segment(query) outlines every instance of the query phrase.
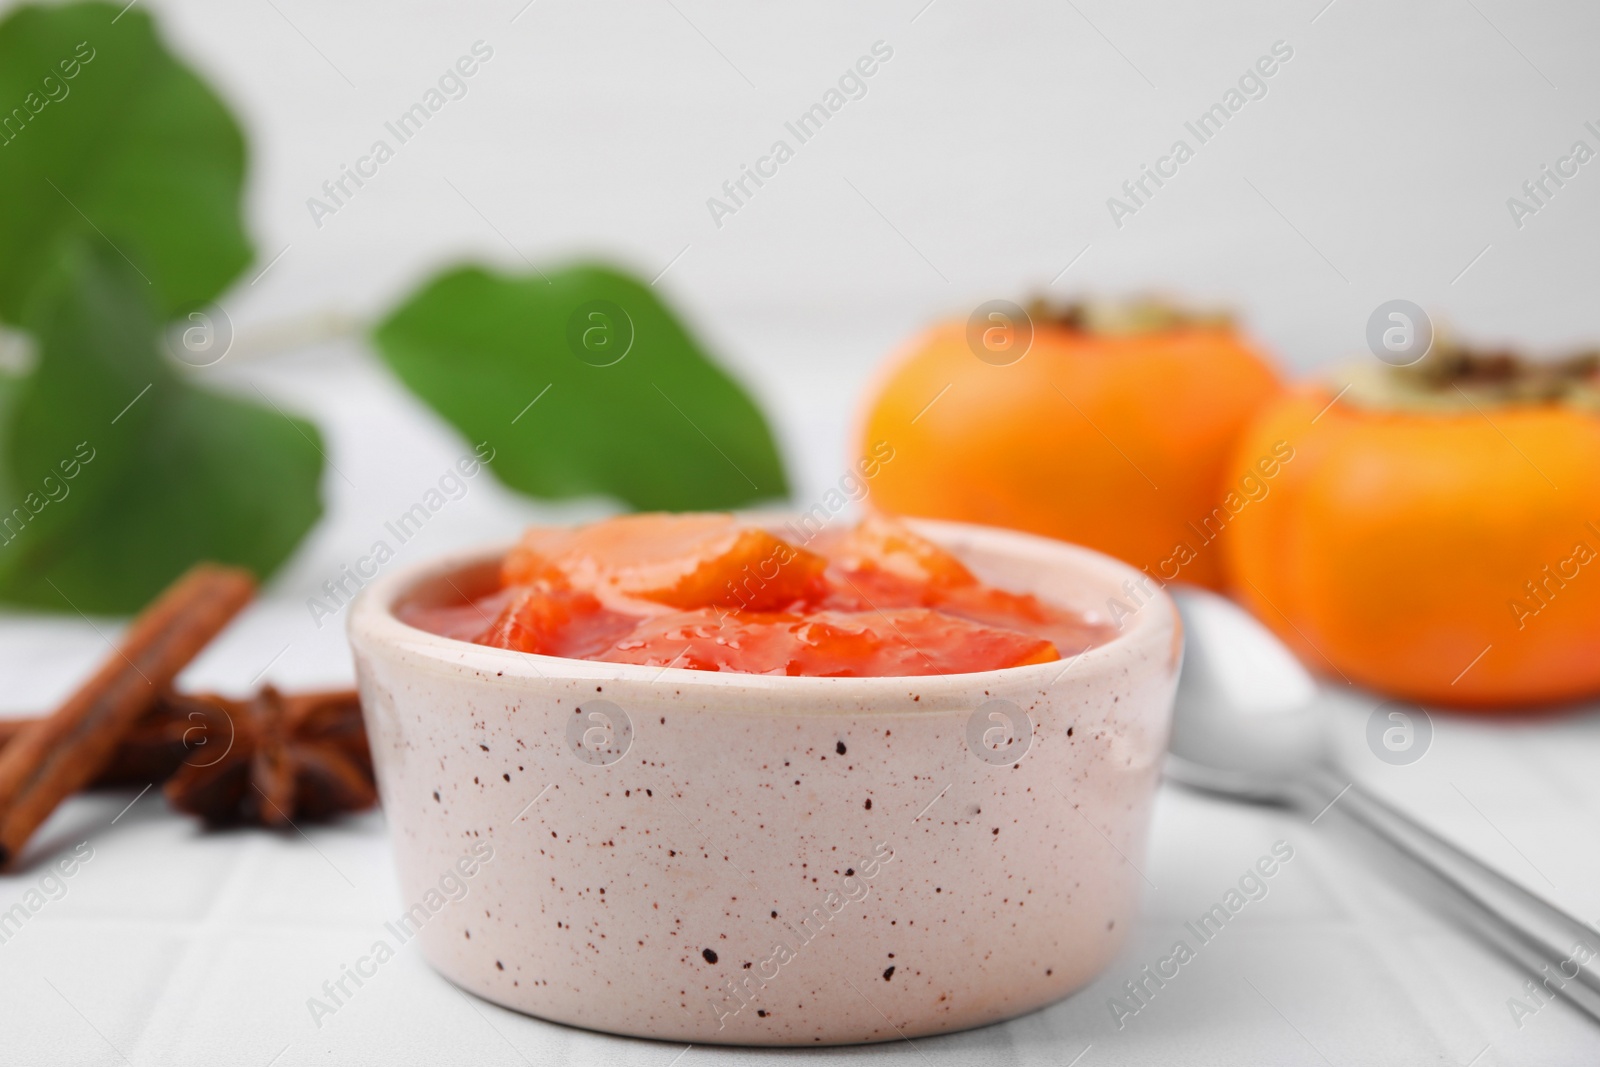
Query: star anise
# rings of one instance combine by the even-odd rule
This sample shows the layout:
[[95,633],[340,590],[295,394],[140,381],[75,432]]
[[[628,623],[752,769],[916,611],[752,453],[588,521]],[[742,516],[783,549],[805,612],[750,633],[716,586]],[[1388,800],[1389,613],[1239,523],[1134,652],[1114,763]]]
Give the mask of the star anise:
[[268,685],[252,697],[237,701],[214,695],[170,695],[161,702],[166,721],[163,737],[170,742],[176,734],[187,754],[163,788],[172,807],[201,817],[210,825],[257,824],[281,828],[303,820],[315,821],[371,807],[377,800],[374,775],[357,696],[350,690],[285,694]]

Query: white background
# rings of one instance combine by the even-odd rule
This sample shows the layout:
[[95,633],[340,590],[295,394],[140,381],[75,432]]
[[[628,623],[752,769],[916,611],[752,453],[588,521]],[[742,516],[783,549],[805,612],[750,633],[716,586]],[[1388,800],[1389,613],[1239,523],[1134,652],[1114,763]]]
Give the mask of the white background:
[[[1225,306],[1293,374],[1363,355],[1367,314],[1389,298],[1413,299],[1468,339],[1556,352],[1600,337],[1595,230],[1600,217],[1600,163],[1590,164],[1519,230],[1505,201],[1600,122],[1600,7],[1484,0],[1304,3],[812,3],[781,6],[657,0],[615,5],[546,0],[466,4],[197,0],[152,4],[173,47],[219,89],[250,133],[249,213],[259,258],[221,302],[239,330],[235,353],[199,375],[213,386],[264,392],[318,422],[328,439],[327,517],[259,603],[187,674],[185,684],[243,690],[260,678],[294,686],[349,678],[340,626],[313,627],[304,598],[355,557],[468,447],[378,369],[360,333],[439,266],[471,258],[519,271],[597,256],[630,267],[657,286],[773,415],[803,502],[837,480],[862,383],[890,350],[923,324],[991,299],[1159,291],[1196,304]],[[0,950],[0,1063],[313,1063],[669,1062],[679,1050],[577,1034],[464,1001],[411,957],[334,1024],[314,1030],[302,1002],[397,906],[377,815],[300,839],[201,835],[149,796],[109,827],[130,796],[73,801],[44,832],[44,846],[90,837],[98,849],[67,895]],[[1279,835],[1303,844],[1304,859],[1251,923],[1121,1034],[1109,1029],[1101,990],[1002,1029],[827,1059],[1064,1064],[1090,1043],[1082,1063],[1594,1063],[1600,1032],[1557,1004],[1516,1030],[1504,1005],[1522,980],[1354,868],[1348,852],[1294,822],[1163,792],[1151,848],[1146,926],[1106,980],[1127,978]],[[1357,769],[1513,874],[1592,920],[1598,916],[1594,716],[1520,727],[1442,722],[1430,756],[1413,768],[1383,769],[1356,747]],[[46,708],[102,655],[115,623],[12,615],[0,619],[0,711]],[[349,204],[317,228],[305,204],[480,39],[495,56]],[[738,214],[715,226],[705,202],[775,139],[880,39],[894,57]],[[1169,145],[1278,40],[1294,57],[1137,215],[1115,226],[1105,202]],[[598,514],[606,505],[533,506],[479,476],[391,565],[508,535],[533,518]],[[1337,697],[1355,739],[1373,699]],[[748,1062],[749,1055],[694,1049],[681,1062]],[[0,879],[6,905],[38,877],[26,871]]]

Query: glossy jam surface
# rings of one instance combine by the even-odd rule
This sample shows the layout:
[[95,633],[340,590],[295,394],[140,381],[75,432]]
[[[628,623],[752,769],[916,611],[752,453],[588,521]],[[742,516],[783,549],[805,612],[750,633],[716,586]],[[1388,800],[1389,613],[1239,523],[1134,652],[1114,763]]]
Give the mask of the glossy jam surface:
[[956,557],[893,520],[870,517],[851,529],[819,531],[802,546],[784,540],[770,530],[723,514],[643,514],[610,519],[579,528],[532,528],[500,564],[495,589],[446,601],[404,603],[397,611],[402,621],[430,632],[496,647],[562,657],[702,670],[798,676],[910,676],[983,671],[1059,660],[1109,640],[1115,629],[1034,597],[993,588],[979,581]]

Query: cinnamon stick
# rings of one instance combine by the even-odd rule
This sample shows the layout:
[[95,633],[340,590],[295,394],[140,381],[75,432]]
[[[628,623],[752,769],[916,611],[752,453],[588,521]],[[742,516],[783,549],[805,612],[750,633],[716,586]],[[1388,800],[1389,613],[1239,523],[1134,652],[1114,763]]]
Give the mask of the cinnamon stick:
[[[176,706],[180,698],[171,691],[160,696],[153,706],[123,737],[107,765],[89,784],[88,789],[138,787],[168,779],[191,754],[191,737],[197,733],[204,734],[208,727],[185,717],[185,710]],[[0,750],[24,730],[41,720],[37,717],[0,720]]]
[[51,715],[24,726],[0,752],[0,867],[18,855],[32,833],[64,798],[87,785],[109,766],[122,740],[186,666],[252,598],[255,585],[252,575],[241,569],[202,562],[189,570],[134,620],[115,653]]
[[[89,789],[137,786],[167,780],[189,754],[182,736],[184,725],[169,719],[160,703],[124,736],[108,764],[89,784]],[[26,728],[41,720],[35,718],[0,720],[0,750]]]

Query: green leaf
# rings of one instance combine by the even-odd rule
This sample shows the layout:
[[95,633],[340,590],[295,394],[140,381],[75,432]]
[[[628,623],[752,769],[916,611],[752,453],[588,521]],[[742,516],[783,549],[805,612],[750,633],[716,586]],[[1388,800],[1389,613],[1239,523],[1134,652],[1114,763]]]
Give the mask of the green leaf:
[[166,50],[143,10],[102,3],[18,7],[0,23],[0,317],[19,323],[41,271],[63,241],[100,234],[128,258],[152,293],[163,318],[216,297],[251,258],[240,210],[246,146],[237,123],[210,89]]
[[606,494],[639,509],[723,509],[788,495],[788,486],[774,440],[758,408],[736,383],[711,361],[649,287],[606,266],[579,265],[546,275],[502,276],[471,266],[445,272],[412,296],[374,331],[377,348],[403,381],[474,443],[487,441],[496,451],[491,466],[504,483],[544,499]]
[[29,376],[9,386],[2,436],[5,460],[0,502],[0,600],[62,610],[124,614],[142,605],[199,558],[239,564],[265,577],[285,559],[321,513],[318,486],[323,461],[319,435],[312,425],[258,405],[192,387],[159,351],[157,323],[148,288],[116,251],[96,240],[65,245],[42,277],[25,319],[39,346],[39,363]]

